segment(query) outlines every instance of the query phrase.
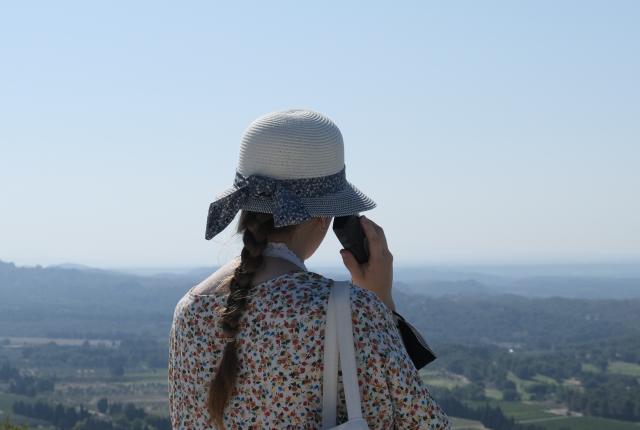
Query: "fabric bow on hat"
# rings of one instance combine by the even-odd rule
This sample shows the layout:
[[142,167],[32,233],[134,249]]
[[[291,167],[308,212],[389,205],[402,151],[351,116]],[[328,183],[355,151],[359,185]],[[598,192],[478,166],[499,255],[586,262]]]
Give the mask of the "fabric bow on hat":
[[234,190],[229,194],[211,203],[209,208],[205,238],[209,240],[223,230],[233,219],[244,203],[251,197],[270,197],[274,204],[274,226],[279,227],[287,225],[300,223],[312,217],[311,216],[297,194],[290,188],[286,181],[263,175],[250,175],[246,177],[237,172],[234,184]]

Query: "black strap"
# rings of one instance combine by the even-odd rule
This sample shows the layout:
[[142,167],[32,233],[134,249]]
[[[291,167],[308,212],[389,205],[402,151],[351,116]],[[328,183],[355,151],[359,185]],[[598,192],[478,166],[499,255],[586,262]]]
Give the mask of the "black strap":
[[436,356],[419,332],[398,313],[396,311],[392,311],[399,329],[403,343],[407,351],[415,366],[418,370],[425,366],[436,359]]

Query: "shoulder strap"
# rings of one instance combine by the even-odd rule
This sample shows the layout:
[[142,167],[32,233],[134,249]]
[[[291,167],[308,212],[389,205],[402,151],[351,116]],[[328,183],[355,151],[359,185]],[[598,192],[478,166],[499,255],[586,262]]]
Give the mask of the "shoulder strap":
[[[323,428],[331,428],[336,424],[338,356],[340,361],[348,415],[349,420],[362,418],[361,404],[357,373],[352,324],[352,316],[350,296],[350,287],[348,282],[342,281],[333,283],[327,310],[327,322],[325,338],[323,381]],[[337,335],[339,329],[341,336]]]
[[336,282],[334,282],[331,287],[326,314],[326,323],[324,345],[323,378],[323,392],[322,419],[323,429],[329,429],[336,426],[337,390],[338,360],[337,329],[335,300]]

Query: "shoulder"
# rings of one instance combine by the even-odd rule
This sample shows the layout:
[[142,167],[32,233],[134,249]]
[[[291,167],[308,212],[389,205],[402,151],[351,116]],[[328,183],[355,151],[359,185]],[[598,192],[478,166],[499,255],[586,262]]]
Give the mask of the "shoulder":
[[257,287],[254,291],[256,299],[266,299],[276,297],[286,300],[291,305],[301,301],[314,301],[318,305],[327,304],[329,295],[332,287],[336,282],[347,282],[350,289],[350,296],[353,309],[370,313],[378,313],[386,306],[378,298],[376,294],[347,280],[332,279],[317,272],[309,271],[298,271],[277,278],[273,281]]
[[240,257],[236,256],[199,283],[193,286],[192,290],[195,294],[210,295],[217,293],[217,289],[224,280],[229,276],[233,274],[236,268],[240,263]]
[[353,333],[357,348],[361,354],[370,355],[379,355],[383,357],[388,357],[395,342],[399,336],[392,311],[379,299],[378,295],[370,290],[359,286],[350,281],[345,281],[349,283],[350,291]]
[[336,280],[310,271],[315,281],[325,286],[328,294],[332,285],[336,282],[347,282],[350,289],[350,296],[353,313],[359,315],[393,320],[391,311],[379,298],[377,294],[352,282],[351,280]]
[[218,289],[221,281],[227,276],[233,272],[237,260],[234,259],[222,266],[216,271],[198,283],[192,285],[183,295],[178,301],[175,307],[173,315],[173,325],[182,325],[186,327],[195,323],[194,319],[213,317],[224,303],[227,292]]
[[293,273],[293,279],[297,286],[315,288],[325,290],[329,292],[333,285],[338,282],[345,282],[349,284],[351,300],[361,300],[370,303],[380,302],[376,294],[369,290],[359,286],[348,280],[339,280],[328,277],[316,272],[309,271],[305,272]]

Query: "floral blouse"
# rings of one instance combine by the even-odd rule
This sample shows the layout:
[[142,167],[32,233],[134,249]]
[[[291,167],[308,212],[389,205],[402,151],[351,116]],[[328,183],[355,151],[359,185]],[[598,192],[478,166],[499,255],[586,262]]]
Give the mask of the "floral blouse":
[[[232,396],[225,409],[224,418],[225,429],[322,429],[322,376],[326,312],[332,280],[316,273],[300,269],[288,272],[252,287],[237,335],[239,364],[240,368]],[[371,429],[451,429],[450,419],[432,397],[407,353],[390,309],[373,292],[351,283],[352,318],[359,386],[364,418]],[[170,419],[174,430],[208,430],[216,428],[208,424],[207,398],[208,388],[224,348],[223,336],[219,327],[220,310],[225,304],[227,293],[196,294],[193,286],[176,305],[170,333],[169,365],[168,370]],[[338,374],[338,423],[344,423],[347,417],[341,370]]]

